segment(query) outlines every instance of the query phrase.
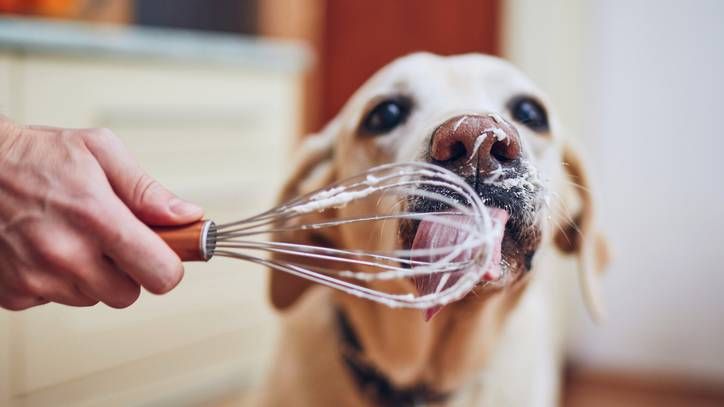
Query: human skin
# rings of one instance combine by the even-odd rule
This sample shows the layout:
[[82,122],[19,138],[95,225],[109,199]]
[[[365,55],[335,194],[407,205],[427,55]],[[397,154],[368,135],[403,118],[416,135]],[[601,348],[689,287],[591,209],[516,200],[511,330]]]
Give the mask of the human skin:
[[181,200],[144,172],[117,136],[107,129],[67,129],[37,126],[22,126],[0,116],[0,307],[11,310],[21,310],[49,302],[75,306],[92,306],[99,302],[115,308],[126,308],[137,300],[141,287],[155,294],[163,294],[174,288],[183,277],[183,267],[179,257],[146,225],[179,225],[199,220],[204,214],[200,207]]

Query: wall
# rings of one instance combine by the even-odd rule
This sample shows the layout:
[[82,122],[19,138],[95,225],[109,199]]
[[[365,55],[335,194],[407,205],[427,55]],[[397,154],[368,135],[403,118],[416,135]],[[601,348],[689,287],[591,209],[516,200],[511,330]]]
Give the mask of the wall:
[[724,172],[722,127],[715,118],[721,116],[724,64],[724,2],[716,0],[678,1],[597,1],[591,8],[591,49],[597,51],[588,54],[587,71],[591,103],[585,113],[586,133],[602,186],[601,202],[602,218],[615,245],[616,259],[604,284],[612,319],[601,329],[587,328],[575,353],[585,361],[604,365],[618,365],[630,369],[676,371],[693,375],[704,375],[724,381],[724,244],[724,185],[719,176]]
[[572,354],[579,363],[597,367],[700,377],[724,383],[724,253],[724,184],[718,175],[724,173],[724,161],[719,157],[724,145],[719,117],[724,93],[724,2],[713,0],[682,1],[624,0],[553,1],[514,0],[507,3],[506,53],[551,92],[571,130],[580,130],[582,142],[588,149],[598,190],[600,218],[613,244],[614,261],[603,281],[610,319],[600,328],[579,317]]
[[586,0],[505,0],[503,4],[503,21],[502,46],[503,56],[518,66],[549,94],[568,133],[576,136],[582,133],[583,80],[583,57],[584,37],[583,18]]

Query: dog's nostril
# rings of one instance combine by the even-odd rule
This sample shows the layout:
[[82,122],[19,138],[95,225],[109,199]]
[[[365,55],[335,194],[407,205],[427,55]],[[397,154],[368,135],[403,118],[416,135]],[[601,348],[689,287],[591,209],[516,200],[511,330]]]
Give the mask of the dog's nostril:
[[465,145],[462,141],[453,141],[449,143],[440,143],[433,146],[432,154],[432,158],[439,162],[453,162],[467,155],[467,149]]
[[459,141],[456,141],[450,145],[449,149],[448,160],[450,161],[454,161],[460,158],[465,157],[467,153],[467,149],[464,143]]
[[504,163],[515,160],[517,158],[518,154],[516,147],[511,143],[507,143],[504,141],[496,141],[492,146],[490,152],[491,156],[501,163]]

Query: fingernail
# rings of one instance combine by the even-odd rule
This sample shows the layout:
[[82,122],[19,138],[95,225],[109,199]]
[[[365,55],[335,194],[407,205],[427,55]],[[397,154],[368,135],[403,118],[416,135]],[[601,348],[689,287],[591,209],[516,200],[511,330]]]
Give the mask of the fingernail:
[[169,207],[171,211],[175,214],[179,216],[189,216],[199,214],[204,210],[202,208],[194,204],[189,203],[177,198],[173,198],[169,203]]

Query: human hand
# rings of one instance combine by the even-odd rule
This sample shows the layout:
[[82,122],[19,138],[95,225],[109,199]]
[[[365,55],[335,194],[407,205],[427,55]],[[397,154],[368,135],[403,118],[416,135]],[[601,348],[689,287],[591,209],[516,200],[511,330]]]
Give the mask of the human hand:
[[108,129],[65,129],[35,126],[22,127],[0,116],[0,307],[19,311],[48,301],[74,306],[91,306],[100,301],[112,307],[121,308],[131,305],[140,295],[140,285],[152,293],[161,294],[173,289],[183,277],[183,267],[177,255],[145,225],[180,225],[195,221],[203,217],[203,210],[176,197],[143,171],[120,140]]

